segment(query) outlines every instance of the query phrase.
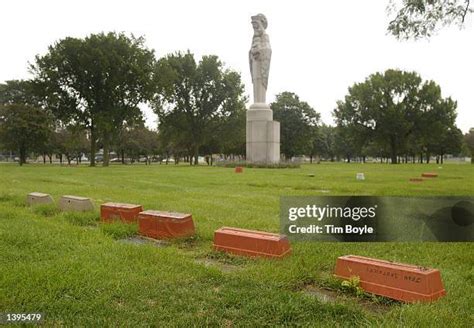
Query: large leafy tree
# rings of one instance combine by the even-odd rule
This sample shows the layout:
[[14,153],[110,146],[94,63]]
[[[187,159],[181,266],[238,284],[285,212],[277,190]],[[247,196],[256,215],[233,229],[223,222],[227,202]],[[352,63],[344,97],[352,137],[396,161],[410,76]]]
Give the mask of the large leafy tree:
[[444,26],[454,24],[462,26],[468,14],[473,12],[472,4],[470,0],[390,0],[389,10],[394,16],[390,22],[388,28],[389,33],[400,39],[416,39],[424,37],[429,37],[439,29]]
[[153,90],[152,76],[155,60],[153,52],[145,47],[143,38],[129,37],[121,33],[91,34],[84,39],[68,37],[50,46],[46,55],[36,57],[36,63],[30,67],[36,77],[35,82],[43,100],[44,105],[48,108],[66,125],[81,125],[90,131],[90,152],[91,166],[95,165],[96,142],[100,140],[104,148],[104,165],[108,165],[109,155],[109,149],[112,139],[125,122],[130,122],[141,117],[141,112],[137,105],[148,100]]
[[0,84],[0,136],[3,147],[18,152],[21,166],[25,163],[28,152],[33,151],[44,154],[46,153],[50,154],[53,146],[50,142],[54,126],[52,117],[47,111],[40,107],[39,100],[34,89],[34,85],[31,81],[19,80],[10,80],[3,84]]
[[417,140],[421,140],[425,148],[439,135],[454,125],[456,103],[449,98],[443,100],[440,88],[432,81],[423,82],[421,78],[415,72],[405,72],[397,70],[388,70],[384,73],[377,73],[370,76],[364,82],[355,84],[349,88],[349,93],[343,101],[338,101],[334,114],[337,124],[345,133],[347,137],[361,145],[373,142],[389,150],[392,164],[398,163],[398,156],[406,153],[411,136],[415,135]]
[[301,101],[296,94],[289,92],[282,92],[276,96],[276,100],[270,106],[273,111],[273,118],[281,123],[280,137],[281,143],[281,153],[288,159],[296,155],[302,155],[311,153],[314,134],[314,128],[319,123],[320,115],[308,103]]
[[0,105],[0,139],[3,146],[11,150],[17,151],[19,155],[19,164],[22,165],[26,162],[28,152],[41,149],[50,137],[53,129],[53,121],[48,113],[39,108],[23,104],[10,104],[6,105]]
[[159,120],[159,130],[164,140],[174,143],[177,147],[186,149],[197,165],[200,148],[207,144],[211,144],[220,130],[221,125],[229,119],[233,119],[238,111],[242,111],[245,105],[244,88],[239,74],[224,67],[222,63],[217,56],[205,56],[197,63],[192,54],[188,52],[171,54],[159,60],[156,71],[158,89],[155,95],[153,106]]

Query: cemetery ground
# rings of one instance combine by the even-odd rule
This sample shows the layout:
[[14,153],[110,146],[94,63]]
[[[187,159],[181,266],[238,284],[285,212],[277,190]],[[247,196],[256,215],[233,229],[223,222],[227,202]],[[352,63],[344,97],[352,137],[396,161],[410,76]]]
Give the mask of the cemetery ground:
[[[472,243],[342,243],[292,242],[292,255],[280,260],[254,259],[225,255],[212,251],[213,231],[222,226],[229,226],[279,232],[279,198],[284,195],[474,195],[474,170],[472,165],[445,164],[440,169],[438,165],[336,164],[304,165],[298,169],[244,169],[244,173],[236,174],[232,168],[177,165],[138,165],[89,168],[85,166],[29,165],[23,166],[0,164],[0,313],[45,313],[44,326],[165,326],[258,326],[262,325],[343,326],[370,325],[384,326],[463,327],[472,325],[474,297],[474,255]],[[405,304],[344,290],[340,282],[332,277],[336,258],[348,254],[367,256],[440,269],[447,295],[436,302],[424,304]],[[135,237],[138,226],[121,224],[100,224],[98,206],[108,201],[142,204],[144,208],[192,213],[197,233],[195,238],[164,243],[155,243]],[[48,193],[57,201],[62,194],[92,197],[97,209],[89,213],[60,213],[55,206],[26,207],[25,196],[32,191]],[[422,172],[437,172],[440,177],[419,183],[408,182],[410,177],[419,177]],[[356,172],[365,172],[366,181],[355,181]]]

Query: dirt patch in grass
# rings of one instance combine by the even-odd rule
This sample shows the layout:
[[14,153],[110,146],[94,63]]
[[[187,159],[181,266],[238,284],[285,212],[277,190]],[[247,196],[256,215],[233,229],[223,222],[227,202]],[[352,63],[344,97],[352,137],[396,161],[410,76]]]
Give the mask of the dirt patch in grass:
[[122,239],[120,239],[116,240],[121,243],[127,244],[144,245],[152,245],[158,247],[164,247],[169,246],[169,243],[165,241],[161,240],[157,240],[140,236],[135,236]]

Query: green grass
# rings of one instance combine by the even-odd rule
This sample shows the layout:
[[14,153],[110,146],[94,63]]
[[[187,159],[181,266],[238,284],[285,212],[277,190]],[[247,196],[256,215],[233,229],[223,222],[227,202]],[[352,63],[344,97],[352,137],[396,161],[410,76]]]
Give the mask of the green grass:
[[[235,174],[233,168],[152,165],[118,166],[104,168],[28,165],[24,166],[0,165],[0,312],[41,312],[46,314],[45,326],[212,326],[362,326],[471,327],[474,320],[472,309],[474,302],[474,255],[472,243],[338,243],[294,242],[292,255],[282,260],[249,259],[219,254],[211,250],[214,230],[224,225],[279,232],[279,198],[283,195],[474,195],[474,165],[433,165],[323,164],[304,165],[298,169],[260,169],[244,168],[244,174]],[[412,304],[390,303],[383,314],[369,310],[364,304],[368,302],[376,305],[379,299],[359,298],[344,290],[332,276],[336,257],[347,254],[354,254],[416,264],[440,269],[448,296],[429,304]],[[108,201],[139,203],[145,208],[192,213],[197,231],[196,237],[173,242],[164,248],[148,243],[123,243],[116,240],[136,235],[137,225],[100,225],[98,211],[83,214],[59,212],[52,206],[28,207],[24,206],[27,193],[33,191],[50,193],[56,201],[63,194],[91,197],[97,206]],[[341,300],[325,303],[302,291],[308,285],[331,288],[340,292]],[[441,177],[417,184],[407,180],[427,171],[438,172]],[[365,172],[366,181],[355,181],[356,172]]]

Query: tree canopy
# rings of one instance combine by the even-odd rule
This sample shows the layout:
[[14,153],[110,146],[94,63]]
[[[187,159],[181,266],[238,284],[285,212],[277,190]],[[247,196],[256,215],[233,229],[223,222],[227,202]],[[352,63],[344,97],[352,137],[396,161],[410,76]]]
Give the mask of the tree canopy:
[[0,105],[0,138],[2,145],[8,149],[18,151],[19,157],[19,165],[26,163],[26,159],[28,152],[40,149],[49,139],[53,131],[52,120],[50,116],[42,109],[23,104],[10,104],[6,105]]
[[[205,56],[197,63],[191,52],[183,53],[178,52],[159,59],[155,73],[157,77],[157,88],[153,102],[154,111],[158,115],[160,135],[163,141],[174,144],[174,148],[185,151],[194,157],[194,163],[197,164],[200,147],[209,146],[223,141],[222,137],[225,132],[222,128],[233,122],[239,122],[239,118],[245,109],[245,98],[243,94],[244,88],[241,82],[240,75],[236,72],[225,68],[217,56]],[[233,136],[229,133],[228,138]]]
[[90,130],[90,140],[91,166],[95,165],[96,142],[100,139],[104,147],[104,165],[108,165],[109,146],[113,135],[119,131],[123,124],[140,118],[142,113],[137,106],[141,103],[147,101],[151,96],[153,89],[152,77],[155,61],[154,53],[145,47],[143,38],[129,37],[122,33],[102,33],[91,35],[83,39],[69,37],[59,41],[49,47],[46,55],[36,57],[36,62],[30,67],[35,76],[35,85],[41,96],[44,106],[49,109],[66,125],[81,125]]
[[441,98],[441,88],[432,81],[423,82],[420,76],[413,72],[405,72],[397,70],[388,70],[384,73],[377,73],[370,76],[363,82],[354,84],[343,101],[337,101],[337,107],[333,112],[338,126],[351,138],[351,142],[362,147],[368,146],[371,142],[389,150],[391,161],[395,164],[399,155],[421,151],[427,152],[427,159],[431,151],[436,151],[436,147],[454,126],[457,104],[450,98]]
[[388,25],[388,31],[398,39],[415,39],[431,36],[444,26],[454,24],[462,26],[468,14],[472,13],[473,9],[470,0],[390,0],[389,12],[395,15]]
[[281,122],[280,139],[281,143],[280,150],[287,159],[297,155],[303,155],[311,153],[313,138],[315,138],[315,128],[319,122],[320,116],[308,103],[301,101],[295,93],[287,92],[282,92],[276,96],[276,100],[270,105],[273,112],[273,116],[275,120]]

